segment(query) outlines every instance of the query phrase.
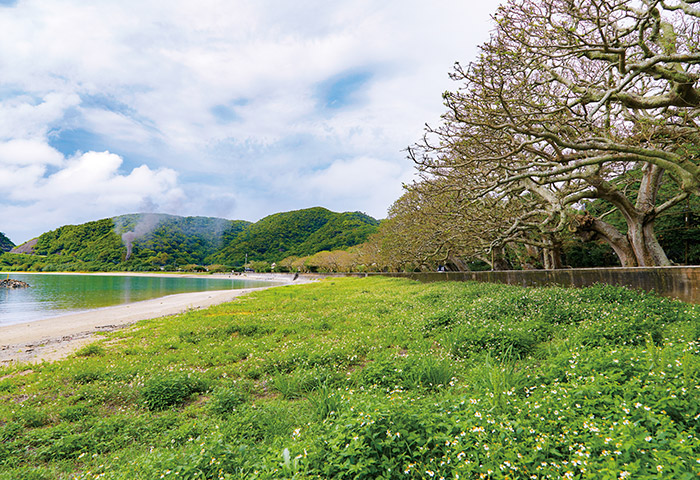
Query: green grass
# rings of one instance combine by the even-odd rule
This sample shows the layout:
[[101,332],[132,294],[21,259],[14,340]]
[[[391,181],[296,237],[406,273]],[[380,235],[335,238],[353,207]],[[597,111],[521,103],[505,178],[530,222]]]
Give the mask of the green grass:
[[0,368],[0,480],[20,479],[295,478],[377,479],[468,478],[538,479],[551,478],[698,478],[700,467],[700,308],[617,287],[523,289],[519,287],[471,283],[422,284],[394,278],[338,279],[262,291],[210,309],[140,323],[81,350],[72,357],[52,364]]

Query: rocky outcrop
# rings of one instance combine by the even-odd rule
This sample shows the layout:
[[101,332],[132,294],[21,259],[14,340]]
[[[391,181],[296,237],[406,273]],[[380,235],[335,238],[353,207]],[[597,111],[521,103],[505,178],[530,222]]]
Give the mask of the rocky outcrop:
[[34,254],[34,248],[38,242],[38,238],[36,238],[26,242],[25,243],[14,248],[9,253]]
[[18,280],[7,278],[9,279],[6,279],[0,280],[0,288],[6,288],[11,289],[24,288],[31,287],[28,283]]

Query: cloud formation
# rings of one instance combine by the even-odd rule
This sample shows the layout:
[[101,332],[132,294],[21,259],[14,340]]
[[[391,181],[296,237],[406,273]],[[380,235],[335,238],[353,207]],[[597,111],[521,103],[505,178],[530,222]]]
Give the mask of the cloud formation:
[[442,110],[440,93],[451,86],[447,76],[453,62],[471,60],[490,29],[489,16],[498,5],[487,2],[392,0],[377,2],[368,0],[289,2],[266,0],[174,0],[166,4],[152,0],[103,2],[21,0],[0,4],[0,127],[0,229],[18,243],[51,228],[133,211],[147,198],[168,214],[213,215],[252,220],[274,212],[320,205],[337,210],[361,210],[381,218],[413,171],[402,150],[420,138],[424,122],[436,123]]
[[[88,152],[59,163],[53,173],[46,174],[46,168],[38,162],[18,166],[8,165],[0,161],[0,188],[5,194],[5,199],[0,205],[0,216],[3,220],[4,227],[11,231],[24,229],[27,222],[37,221],[41,224],[55,216],[80,222],[93,220],[118,213],[105,210],[105,206],[115,206],[134,212],[145,204],[156,202],[161,209],[177,208],[184,200],[184,193],[178,185],[177,174],[174,170],[165,168],[154,170],[143,164],[126,174],[119,173],[123,158],[108,152]],[[56,157],[56,151],[48,151],[49,156]],[[5,149],[0,144],[0,160]]]

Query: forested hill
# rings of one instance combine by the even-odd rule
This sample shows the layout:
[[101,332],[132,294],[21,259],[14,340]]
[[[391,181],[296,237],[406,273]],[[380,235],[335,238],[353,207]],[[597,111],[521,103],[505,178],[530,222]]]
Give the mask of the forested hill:
[[359,212],[336,213],[320,207],[274,214],[264,218],[235,235],[230,235],[225,238],[225,246],[213,257],[214,263],[233,265],[243,265],[247,254],[249,261],[263,260],[270,262],[276,262],[290,256],[306,256],[325,250],[343,249],[365,242],[370,235],[375,232],[379,224],[378,220]]
[[199,265],[208,264],[208,258],[216,253],[222,247],[224,232],[238,232],[249,226],[250,222],[229,220],[209,217],[183,217],[159,214],[139,214],[135,215],[125,215],[114,218],[115,230],[126,249],[124,256],[124,262],[139,265],[144,263],[146,268],[152,265],[160,267],[168,265],[179,266],[191,264]]
[[361,213],[335,213],[323,208],[312,208],[305,210],[276,214],[254,223],[207,217],[186,217],[158,214],[132,214],[94,221],[79,225],[67,225],[39,236],[35,245],[23,249],[29,255],[5,253],[0,256],[0,269],[47,271],[95,271],[172,269],[217,264],[233,267],[242,267],[247,252],[250,261],[259,260],[274,262],[291,255],[310,255],[322,250],[341,249],[364,242],[377,228],[378,221]]
[[0,252],[7,251],[11,250],[15,246],[13,242],[1,232],[0,233]]

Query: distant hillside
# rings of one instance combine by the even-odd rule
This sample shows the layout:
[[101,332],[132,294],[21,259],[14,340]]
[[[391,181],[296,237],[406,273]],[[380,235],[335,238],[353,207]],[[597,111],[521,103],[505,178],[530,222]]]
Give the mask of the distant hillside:
[[276,262],[290,256],[301,256],[310,255],[323,250],[342,249],[362,243],[376,230],[379,222],[373,218],[358,212],[336,213],[320,207],[275,214],[268,216],[253,224],[236,235],[227,235],[223,249],[212,257],[213,262],[231,265],[243,265],[247,253],[249,261],[261,260]]
[[0,233],[0,252],[6,252],[11,250],[15,245],[12,241],[1,232]]
[[161,214],[131,214],[89,222],[79,225],[67,225],[43,234],[36,239],[0,257],[0,268],[14,270],[51,271],[133,271],[181,268],[185,266],[220,264],[232,267],[242,267],[247,252],[250,261],[259,260],[274,262],[292,255],[302,256],[311,255],[322,250],[343,249],[363,242],[377,229],[378,221],[361,213],[336,213],[319,207],[268,216],[256,223],[207,217],[184,217]]
[[72,258],[83,262],[109,266],[118,264],[122,258],[122,246],[121,241],[114,231],[114,222],[110,219],[104,219],[79,225],[67,225],[40,235],[34,248],[34,254],[43,256],[56,255]]
[[207,263],[207,258],[217,253],[223,244],[225,234],[236,233],[247,227],[251,222],[229,220],[209,217],[184,217],[160,214],[139,214],[135,215],[125,215],[113,218],[116,233],[124,244],[125,252],[123,257],[133,264],[143,264],[159,266],[196,264],[201,265]]

